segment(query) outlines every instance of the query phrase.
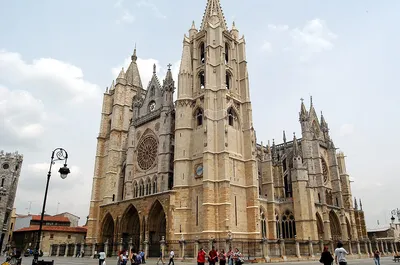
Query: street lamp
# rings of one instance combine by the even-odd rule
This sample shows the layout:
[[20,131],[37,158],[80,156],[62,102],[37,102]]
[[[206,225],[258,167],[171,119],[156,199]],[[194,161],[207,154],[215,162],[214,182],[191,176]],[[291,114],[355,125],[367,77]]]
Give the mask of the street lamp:
[[32,264],[34,265],[38,264],[39,252],[41,237],[43,222],[45,210],[46,205],[49,182],[51,175],[52,165],[57,161],[64,161],[64,166],[59,169],[60,177],[64,180],[70,172],[70,170],[67,166],[68,153],[62,148],[57,148],[52,152],[50,165],[49,170],[47,176],[47,180],[44,198],[42,210],[37,241],[36,248],[34,253],[34,257],[32,261]]
[[391,211],[391,212],[393,220],[394,222],[394,216],[398,215],[397,216],[399,222],[400,220],[400,209],[398,208]]

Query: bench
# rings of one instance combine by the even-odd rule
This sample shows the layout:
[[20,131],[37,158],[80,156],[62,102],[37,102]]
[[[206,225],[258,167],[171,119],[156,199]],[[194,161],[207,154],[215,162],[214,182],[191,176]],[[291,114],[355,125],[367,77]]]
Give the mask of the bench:
[[394,262],[400,262],[400,256],[394,256],[393,259]]

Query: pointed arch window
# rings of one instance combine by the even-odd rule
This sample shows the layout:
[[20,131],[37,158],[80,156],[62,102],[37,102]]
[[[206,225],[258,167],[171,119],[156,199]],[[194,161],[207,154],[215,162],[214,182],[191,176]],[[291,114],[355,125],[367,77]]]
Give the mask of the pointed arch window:
[[231,87],[231,75],[227,70],[226,73],[226,89],[228,89],[228,91]]
[[134,188],[134,198],[137,198],[138,196],[138,185],[135,181]]
[[228,111],[228,123],[230,126],[234,126],[234,124],[237,118],[235,111],[231,108],[229,108]]
[[228,43],[225,43],[225,64],[228,64],[229,60],[229,54],[230,56],[229,52],[230,48]]
[[200,108],[198,108],[196,112],[196,122],[197,126],[202,126],[203,124],[203,110]]
[[153,85],[150,90],[150,96],[154,96],[155,94],[155,89],[154,85]]
[[205,46],[204,42],[201,42],[200,45],[200,60],[201,64],[204,64],[205,62]]
[[157,193],[158,192],[157,181],[157,177],[155,177],[153,183],[153,194]]
[[6,178],[2,178],[1,183],[1,187],[3,188],[4,187],[5,179]]
[[199,74],[199,83],[200,89],[204,89],[205,87],[205,75],[204,71],[201,71]]
[[291,198],[292,196],[292,185],[291,180],[288,174],[287,173],[284,177],[285,194],[286,198]]
[[278,214],[275,215],[276,225],[276,230],[277,236],[278,238],[282,237],[281,230],[281,228],[279,216]]
[[265,213],[261,211],[261,210],[260,208],[261,224],[262,238],[266,238],[267,236],[267,225]]
[[281,224],[282,238],[285,239],[291,239],[295,238],[296,234],[296,228],[294,214],[288,210],[287,209],[283,215],[282,214]]

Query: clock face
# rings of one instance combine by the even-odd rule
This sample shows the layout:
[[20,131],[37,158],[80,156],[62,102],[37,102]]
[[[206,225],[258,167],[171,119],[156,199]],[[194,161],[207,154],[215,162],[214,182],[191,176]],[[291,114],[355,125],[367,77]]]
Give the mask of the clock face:
[[198,176],[202,176],[203,174],[203,165],[198,165],[196,169],[196,175]]
[[154,101],[150,103],[149,107],[150,111],[154,111],[156,106],[156,104]]

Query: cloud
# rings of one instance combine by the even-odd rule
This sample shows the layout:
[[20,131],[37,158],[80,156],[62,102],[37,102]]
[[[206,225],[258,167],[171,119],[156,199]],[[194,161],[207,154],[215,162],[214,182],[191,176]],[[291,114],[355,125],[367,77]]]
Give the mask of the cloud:
[[146,7],[152,10],[154,16],[161,19],[165,19],[167,18],[159,9],[152,1],[148,0],[141,0],[137,2],[137,6],[140,7]]
[[317,54],[334,49],[334,42],[337,38],[337,35],[332,32],[328,27],[325,21],[318,18],[306,22],[303,27],[299,27],[291,28],[287,25],[279,25],[269,24],[268,26],[267,38],[263,43],[261,47],[264,50],[270,51],[269,47],[273,46],[282,47],[281,52],[287,52],[292,53],[303,62],[307,61]]
[[[152,77],[153,73],[153,65],[156,64],[156,72],[159,79],[161,83],[165,76],[168,68],[167,66],[161,66],[160,62],[156,59],[151,58],[147,59],[138,58],[137,63],[142,83],[144,89],[146,89]],[[116,78],[121,70],[122,66],[126,71],[129,66],[131,62],[131,58],[126,58],[122,64],[118,66],[111,69],[112,74]],[[175,86],[177,86],[178,75],[180,64],[180,60],[179,60],[172,64],[171,69],[175,83]]]
[[270,42],[266,41],[265,41],[261,48],[262,50],[269,53],[272,52],[272,44]]
[[14,85],[20,85],[30,87],[31,89],[35,88],[39,91],[41,95],[51,95],[64,101],[65,99],[75,103],[82,103],[84,100],[97,98],[100,94],[100,90],[98,86],[85,80],[82,70],[74,65],[51,58],[41,58],[33,60],[32,63],[27,62],[22,59],[20,54],[3,50],[0,50],[0,81],[8,82]]
[[130,24],[134,22],[135,21],[135,17],[127,10],[124,10],[122,15],[119,20],[118,18],[116,22],[118,24],[124,24],[122,23],[129,24]]
[[350,135],[354,133],[354,125],[352,124],[345,124],[341,125],[341,126],[339,130],[339,135],[342,136],[346,136]]

